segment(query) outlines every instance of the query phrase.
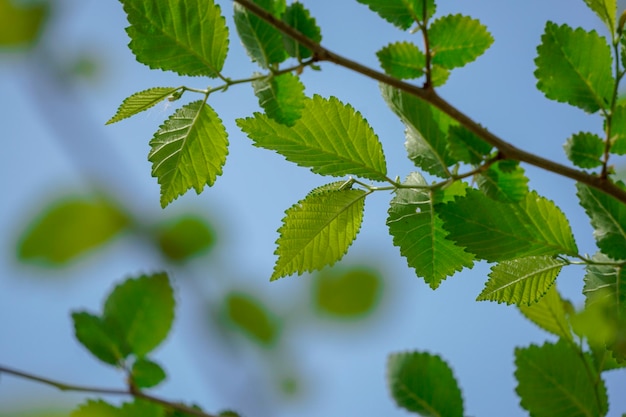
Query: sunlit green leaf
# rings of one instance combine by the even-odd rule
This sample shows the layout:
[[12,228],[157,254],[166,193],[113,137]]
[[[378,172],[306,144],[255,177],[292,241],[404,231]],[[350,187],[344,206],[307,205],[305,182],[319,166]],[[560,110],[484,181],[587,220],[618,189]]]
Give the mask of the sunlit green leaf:
[[[309,10],[300,2],[294,2],[287,7],[282,18],[284,22],[304,35],[315,42],[320,43],[322,39],[321,31],[314,18],[310,14]],[[286,35],[283,35],[283,40],[286,52],[291,56],[300,60],[308,58],[312,56],[312,52],[310,50]]]
[[518,305],[519,310],[531,321],[541,328],[560,337],[573,340],[571,331],[567,319],[567,301],[562,299],[557,289],[556,285],[552,285],[545,295],[535,303],[528,305]]
[[386,165],[381,143],[364,117],[351,106],[342,103],[334,97],[326,99],[316,95],[311,99],[306,99],[301,119],[300,117],[291,128],[276,122],[263,114],[255,113],[254,117],[236,120],[238,125],[253,141],[256,146],[276,151],[290,161],[302,166],[309,167],[315,173],[334,176],[352,175],[375,180],[386,180]]
[[157,241],[162,252],[168,259],[175,261],[184,261],[190,258],[208,250],[215,242],[215,233],[210,226],[205,220],[195,216],[187,215],[175,219],[158,227],[156,231],[156,235]]
[[575,134],[568,139],[564,146],[564,149],[568,158],[576,165],[581,168],[594,168],[602,165],[602,161],[600,159],[604,152],[605,145],[601,138],[595,134],[584,132]]
[[[288,57],[283,40],[283,36],[281,32],[242,6],[238,3],[234,3],[234,20],[240,39],[252,61],[257,62],[262,68],[270,68],[271,64],[276,64],[282,62]],[[266,10],[270,11],[275,17],[280,18],[283,11],[278,5],[281,1],[267,0],[255,0],[253,1]]]
[[615,154],[622,155],[626,154],[626,105],[616,105],[611,120],[611,147],[610,151]]
[[0,47],[9,47],[32,44],[40,33],[46,18],[48,10],[48,4],[41,2],[38,4],[22,4],[23,2],[12,0],[0,0]]
[[477,176],[476,180],[479,187],[488,197],[505,203],[522,201],[528,192],[528,178],[525,174],[524,169],[517,164],[513,170],[502,170],[500,166],[505,164],[509,161],[499,161]]
[[584,0],[590,9],[595,12],[598,16],[606,25],[610,33],[613,34],[616,28],[615,22],[616,20],[617,4],[617,0]]
[[457,382],[450,367],[439,356],[420,352],[409,352],[390,355],[388,359],[387,368],[388,382],[392,395],[397,405],[407,410],[426,416],[462,417],[464,413],[463,399]]
[[166,377],[166,373],[161,367],[161,366],[154,362],[145,358],[138,358],[133,364],[131,371],[131,376],[134,386],[141,388],[150,388],[159,385]]
[[[431,288],[436,289],[445,278],[459,271],[464,267],[473,267],[473,256],[459,247],[452,241],[447,239],[448,232],[444,230],[442,221],[437,214],[436,201],[428,190],[401,188],[396,191],[396,195],[391,202],[388,213],[387,224],[395,246],[399,247],[401,253],[407,260],[409,266],[414,268],[417,275],[424,278]],[[403,184],[408,185],[427,186],[425,179],[418,173],[412,173]],[[462,193],[464,189],[457,190],[456,187],[450,187],[443,192],[448,193],[448,198],[452,198],[458,193]]]
[[580,203],[584,208],[591,221],[591,224],[594,228],[594,236],[599,249],[605,254],[614,259],[626,259],[626,205],[600,191],[578,182],[577,186]]
[[299,77],[291,73],[287,73],[279,76],[267,78],[259,79],[252,82],[255,94],[258,97],[260,106],[265,110],[267,116],[277,122],[291,127],[301,116],[305,103],[304,85],[300,82]]
[[591,113],[608,108],[615,81],[611,73],[612,61],[611,52],[606,40],[594,31],[587,32],[580,28],[574,30],[566,25],[559,26],[549,21],[546,25],[541,44],[538,48],[538,56],[535,61],[537,68],[534,74],[538,80],[537,86],[548,98],[561,102],[565,102]]
[[481,24],[479,20],[466,16],[458,14],[454,15],[447,15],[439,18],[432,23],[428,31],[430,47],[432,55],[432,63],[450,69],[463,66],[473,61],[487,50],[493,42],[493,38],[485,26]]
[[151,150],[147,158],[153,163],[152,170],[152,175],[158,178],[158,182],[161,186],[161,204],[163,208],[193,187],[196,192],[200,195],[205,185],[212,186],[218,176],[222,174],[222,168],[225,163],[228,152],[228,146],[227,133],[220,119],[213,109],[201,100],[187,104],[179,109],[162,124],[150,142]]
[[592,366],[588,356],[581,357],[574,347],[566,341],[562,340],[554,344],[546,343],[542,346],[531,345],[527,348],[516,348],[515,353],[516,377],[518,384],[516,390],[521,399],[521,404],[524,409],[528,410],[533,417],[567,417],[604,416],[608,408],[608,401],[604,382],[598,375],[594,375],[591,370]]
[[115,328],[109,326],[98,316],[85,312],[74,312],[72,315],[74,326],[75,335],[78,341],[89,350],[92,354],[105,363],[116,366],[120,364],[122,359],[126,357],[129,352],[125,347],[123,341],[119,338]]
[[225,306],[227,318],[247,335],[256,341],[265,345],[273,344],[277,340],[279,333],[278,323],[276,319],[261,302],[249,294],[238,292],[233,292],[226,297]]
[[450,75],[450,70],[439,65],[432,65],[431,70],[431,82],[433,87],[440,87],[446,83]]
[[105,123],[107,124],[111,124],[132,116],[148,109],[176,93],[181,88],[175,87],[155,87],[134,94],[125,99],[119,107],[115,115]]
[[155,402],[150,401],[136,398],[133,402],[128,402],[123,404],[121,408],[122,414],[125,417],[165,417],[165,413],[164,406]]
[[[434,0],[357,0],[358,2],[366,5],[384,19],[402,29],[408,29],[417,22],[422,22],[431,17],[435,12],[436,8]],[[423,15],[426,10],[426,16]]]
[[138,61],[152,68],[173,71],[181,75],[217,77],[223,68],[229,45],[227,25],[220,8],[213,0],[120,0],[123,4],[130,25],[126,30],[131,39],[129,47],[135,55]]
[[524,199],[518,203],[504,203],[492,200],[479,191],[468,190],[464,197],[457,197],[454,202],[443,205],[437,210],[444,223],[444,228],[450,232],[449,237],[459,245],[464,247],[479,258],[492,262],[504,261],[510,259],[530,256],[566,254],[575,256],[578,252],[569,224],[563,213],[552,201],[540,196],[535,192],[529,192]]
[[380,62],[381,66],[387,74],[400,79],[408,79],[417,78],[423,75],[426,62],[426,58],[423,52],[414,44],[406,42],[398,42],[387,45],[377,52],[377,56]]
[[472,132],[460,125],[449,126],[449,134],[448,138],[449,146],[449,150],[451,157],[459,161],[475,165],[480,164],[491,151],[493,147],[489,144],[481,139]]
[[72,260],[78,256],[109,241],[129,224],[129,218],[113,202],[100,197],[65,198],[46,207],[28,227],[18,243],[18,256],[22,261],[33,262],[40,262],[44,264],[62,264]]
[[568,263],[559,259],[546,256],[531,256],[502,262],[492,267],[488,280],[481,294],[477,297],[477,301],[487,300],[507,303],[507,304],[530,305],[535,303],[545,295],[556,279],[562,267]]
[[165,273],[159,273],[151,275],[144,275],[135,279],[129,279],[118,285],[108,297],[104,305],[103,318],[105,322],[123,336],[132,353],[139,357],[143,356],[153,350],[167,337],[173,321],[175,301],[173,295],[173,290]]
[[70,417],[125,417],[125,415],[122,411],[113,405],[109,404],[102,400],[88,400],[82,404],[76,409],[72,412]]
[[313,278],[313,295],[316,308],[322,313],[337,317],[346,318],[361,316],[372,312],[381,296],[383,282],[379,273],[367,268],[352,268],[347,270],[334,268],[322,271]]

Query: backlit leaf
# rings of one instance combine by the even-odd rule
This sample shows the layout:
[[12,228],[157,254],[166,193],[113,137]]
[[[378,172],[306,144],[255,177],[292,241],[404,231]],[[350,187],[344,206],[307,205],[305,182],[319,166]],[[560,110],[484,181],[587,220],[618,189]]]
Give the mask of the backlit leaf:
[[119,409],[113,405],[109,404],[102,400],[88,400],[82,404],[71,413],[70,417],[125,417],[124,413]]
[[388,359],[387,368],[388,383],[393,397],[397,405],[407,410],[426,416],[462,417],[464,413],[463,401],[460,389],[450,367],[439,356],[420,352],[410,352],[390,355]]
[[212,187],[218,175],[222,175],[222,168],[225,163],[228,152],[228,143],[226,131],[220,119],[213,109],[201,100],[187,104],[179,109],[162,124],[150,142],[151,150],[147,158],[153,163],[152,170],[152,175],[158,178],[158,182],[161,186],[161,204],[163,208],[193,187],[199,195],[206,184]]
[[[310,16],[309,10],[300,2],[294,2],[287,7],[282,18],[284,22],[304,35],[315,42],[320,43],[322,39],[321,31],[314,18]],[[303,46],[287,35],[283,35],[283,40],[286,52],[291,56],[300,60],[308,58],[312,56],[312,52],[307,48]]]
[[[398,27],[402,29],[408,29],[418,21],[422,22],[431,17],[435,12],[436,8],[434,0],[357,0],[359,3],[367,5],[372,11],[377,12],[379,16]],[[424,10],[426,10],[426,16],[424,16]]]
[[622,155],[626,155],[626,106],[622,105],[616,105],[611,120],[611,146],[610,152],[615,154]]
[[511,170],[502,171],[501,166],[509,161],[499,161],[492,165],[485,171],[476,176],[476,180],[480,190],[484,192],[488,197],[505,203],[522,201],[528,192],[528,180],[522,167],[517,165]]
[[161,366],[154,362],[145,358],[138,358],[133,364],[131,372],[131,376],[134,386],[141,388],[150,388],[159,385],[162,381],[166,379],[166,373],[161,367]]
[[594,134],[585,132],[581,132],[574,135],[568,139],[564,146],[565,152],[569,160],[573,162],[577,166],[581,168],[594,168],[602,165],[601,158],[604,152],[605,146],[604,141],[598,136]]
[[279,76],[267,78],[259,79],[252,82],[255,94],[258,97],[260,106],[265,110],[267,116],[277,122],[291,127],[301,116],[305,103],[304,85],[300,82],[299,77],[291,73],[286,73]]
[[472,132],[460,125],[449,126],[449,134],[448,138],[449,146],[449,150],[451,157],[459,161],[470,164],[477,165],[483,162],[485,158],[491,151],[493,147],[489,144],[481,139]]
[[267,345],[274,343],[277,339],[279,332],[278,325],[276,319],[265,307],[262,303],[251,295],[239,292],[234,292],[229,294],[226,298],[225,304],[226,314],[231,323],[235,324],[238,329],[242,331],[257,342]]
[[89,350],[92,354],[105,363],[116,366],[119,365],[129,352],[124,346],[124,342],[118,336],[115,329],[109,326],[98,316],[85,312],[74,312],[72,315],[74,326],[75,335],[78,341]]
[[125,417],[165,417],[165,410],[163,405],[153,402],[146,400],[136,398],[133,402],[124,403],[121,408],[122,414]]
[[542,42],[537,49],[538,55],[535,61],[537,67],[535,74],[538,81],[537,86],[548,98],[561,102],[565,102],[591,113],[608,108],[615,81],[611,73],[612,59],[609,46],[604,38],[598,35],[595,31],[587,32],[580,28],[574,30],[566,25],[559,26],[551,22],[547,22],[542,38]]
[[372,312],[381,296],[383,282],[380,274],[368,268],[352,268],[347,270],[343,269],[332,268],[316,274],[313,280],[313,295],[316,308],[322,313],[333,316],[343,318],[359,317]]
[[523,200],[517,203],[502,203],[489,198],[479,191],[469,189],[464,197],[457,197],[455,201],[441,206],[437,211],[444,222],[444,228],[450,232],[449,238],[479,258],[492,262],[504,261],[510,259],[530,256],[567,254],[575,256],[578,252],[569,224],[563,213],[552,201],[540,196],[535,192],[529,192]]
[[562,299],[557,289],[556,285],[552,285],[545,295],[535,303],[528,305],[518,305],[519,309],[524,316],[541,328],[553,334],[566,339],[573,340],[569,324],[567,320],[568,311],[566,306],[567,301]]
[[423,75],[426,63],[426,59],[424,54],[414,43],[404,42],[397,42],[386,46],[377,52],[377,56],[383,69],[387,74],[400,79],[408,79],[417,78]]
[[615,32],[616,27],[615,23],[616,19],[617,5],[617,0],[584,0],[588,7],[597,14],[600,19],[605,23],[608,29],[611,34]]
[[[283,36],[281,32],[239,4],[234,2],[234,20],[240,39],[252,61],[256,62],[263,68],[269,68],[273,64],[281,63],[288,57],[283,40]],[[271,12],[275,17],[280,18],[283,10],[280,10],[276,3],[282,3],[271,0],[254,0],[258,5]]]
[[502,262],[492,267],[488,280],[481,294],[477,297],[477,301],[487,300],[521,305],[530,305],[535,303],[546,294],[555,281],[561,269],[567,263],[559,259],[546,256],[531,256]]
[[214,0],[120,0],[123,4],[130,25],[126,30],[131,39],[129,47],[135,55],[138,61],[154,69],[173,71],[181,75],[218,77],[223,67],[229,46],[227,26],[219,5],[214,4]]
[[279,230],[276,253],[278,257],[271,279],[273,280],[296,273],[300,274],[320,269],[328,265],[332,265],[343,257],[359,232],[362,222],[366,192],[359,189],[342,189],[343,182],[336,182],[313,190],[307,197],[288,209],[282,225]]
[[[388,213],[387,224],[395,246],[399,246],[401,254],[407,259],[408,265],[414,268],[417,275],[424,278],[431,288],[436,289],[445,278],[452,275],[464,267],[473,267],[473,256],[459,247],[452,241],[447,239],[448,232],[443,228],[443,221],[438,217],[436,202],[428,190],[401,188],[396,191],[396,195],[391,202]],[[418,173],[412,173],[403,184],[427,186],[425,179]],[[456,190],[453,186],[443,191],[452,199],[457,192],[463,193],[464,189]]]
[[434,21],[431,25],[428,31],[430,45],[432,56],[432,63],[450,69],[463,66],[473,61],[487,50],[493,42],[493,38],[485,26],[477,20],[467,16],[458,14],[444,16]]
[[326,99],[316,95],[311,99],[306,99],[301,118],[296,121],[291,128],[272,120],[264,114],[255,113],[253,117],[237,120],[238,125],[254,142],[255,146],[273,150],[284,156],[287,160],[309,168],[317,174],[336,176],[352,175],[375,180],[386,180],[386,165],[381,143],[364,117],[351,106],[342,103],[334,97]]
[[45,22],[49,7],[46,3],[34,3],[32,4],[20,2],[13,0],[0,0],[0,47],[10,47],[33,44],[41,30]]
[[599,249],[605,254],[614,259],[626,259],[626,206],[614,198],[600,191],[580,183],[577,186],[580,203],[584,208],[591,221],[594,231],[594,236]]
[[143,111],[147,110],[165,99],[170,97],[180,89],[179,87],[155,87],[134,94],[125,99],[119,107],[115,115],[105,123],[107,124],[111,124],[132,116]]
[[195,216],[188,215],[176,218],[171,221],[158,226],[156,232],[156,239],[160,248],[162,253],[169,259],[175,261],[184,261],[203,252],[207,251],[210,247],[214,245],[216,239],[215,234],[211,227],[205,220]]
[[531,345],[527,348],[516,348],[515,353],[516,377],[518,384],[516,390],[521,399],[521,406],[530,412],[533,417],[571,417],[604,416],[608,408],[608,401],[604,381],[597,375],[590,375],[592,364],[585,365],[585,361],[590,362],[588,356],[580,357],[578,352],[566,341],[562,340],[555,344],[547,343],[542,346]]

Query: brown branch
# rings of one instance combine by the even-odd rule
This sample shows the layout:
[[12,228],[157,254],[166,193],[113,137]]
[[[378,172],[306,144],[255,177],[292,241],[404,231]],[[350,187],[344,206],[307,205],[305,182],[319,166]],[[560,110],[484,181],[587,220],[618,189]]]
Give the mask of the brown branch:
[[619,187],[609,179],[567,166],[520,149],[497,136],[486,129],[437,94],[435,90],[427,86],[423,88],[400,80],[351,60],[327,49],[320,44],[310,39],[250,0],[233,0],[274,27],[311,50],[318,61],[328,61],[393,87],[424,100],[442,111],[478,136],[486,142],[498,149],[504,158],[527,163],[545,170],[580,182],[604,192],[622,202],[626,204],[626,191]]

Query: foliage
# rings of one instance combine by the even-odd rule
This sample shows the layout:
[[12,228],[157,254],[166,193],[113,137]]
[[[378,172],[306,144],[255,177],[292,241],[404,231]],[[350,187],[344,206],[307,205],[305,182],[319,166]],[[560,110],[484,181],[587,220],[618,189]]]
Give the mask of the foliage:
[[[606,26],[608,38],[596,32],[547,21],[535,61],[538,90],[550,99],[600,115],[604,137],[581,131],[566,140],[565,151],[573,166],[566,166],[522,151],[496,136],[441,98],[435,88],[444,84],[451,72],[479,58],[493,44],[493,37],[478,19],[458,14],[438,16],[434,0],[357,0],[398,28],[422,35],[423,45],[404,41],[389,43],[376,53],[384,73],[358,65],[321,47],[322,31],[304,4],[273,0],[234,0],[234,24],[242,44],[257,69],[249,78],[233,80],[222,72],[229,49],[229,30],[221,7],[212,0],[121,0],[129,22],[130,49],[141,64],[186,76],[202,76],[219,85],[202,89],[190,87],[155,87],[128,96],[108,123],[120,122],[166,99],[175,102],[189,94],[201,97],[181,105],[158,129],[151,140],[148,158],[161,189],[161,204],[164,208],[192,188],[199,194],[222,174],[228,152],[228,135],[219,114],[209,105],[213,94],[248,82],[263,111],[235,121],[255,146],[275,152],[294,164],[335,180],[315,189],[286,210],[276,243],[277,258],[271,280],[322,269],[342,259],[361,229],[366,199],[374,193],[392,191],[386,222],[394,243],[410,267],[435,291],[443,280],[481,260],[493,264],[480,299],[516,305],[527,318],[559,340],[515,349],[517,389],[521,405],[533,416],[604,416],[610,408],[602,372],[626,366],[626,187],[616,179],[611,164],[613,156],[626,154],[626,109],[616,99],[626,68],[625,14],[618,20],[615,0],[584,0]],[[142,391],[163,382],[167,373],[147,356],[167,337],[174,317],[174,290],[165,272],[130,279],[117,286],[107,299],[101,315],[80,311],[72,314],[77,339],[99,360],[126,372],[134,401],[117,407],[100,400],[86,402],[72,414],[76,417],[91,415],[209,415],[195,407],[158,401]],[[360,111],[336,97],[306,96],[300,75],[307,70],[320,70],[323,62],[335,63],[379,81],[382,98],[404,124],[407,156],[416,167],[403,181],[389,177],[383,144]],[[20,247],[21,257],[61,262],[103,242],[125,227],[123,214],[103,203],[70,202],[47,211],[26,235]],[[387,370],[391,395],[400,407],[424,416],[463,416],[462,393],[449,365],[439,355],[416,351],[390,355]],[[593,258],[580,254],[567,217],[554,202],[530,189],[522,162],[577,180],[578,199],[590,220],[599,252]],[[223,311],[233,325],[263,345],[275,344],[281,329],[272,314],[251,294],[236,291],[227,297]],[[328,293],[349,293],[355,277],[347,275],[333,281],[322,277],[316,290],[320,305],[327,313],[350,316],[366,311],[376,300],[376,279],[363,282],[361,305],[335,302]],[[184,222],[160,231],[161,249],[172,260],[187,259],[210,245],[208,232],[196,239]],[[81,204],[79,212],[107,219],[90,239],[59,250],[44,241],[41,236],[72,236],[72,229],[57,228]],[[562,269],[575,265],[585,266],[585,306],[579,310],[561,296],[555,284]],[[404,79],[418,79],[421,85],[405,83]]]

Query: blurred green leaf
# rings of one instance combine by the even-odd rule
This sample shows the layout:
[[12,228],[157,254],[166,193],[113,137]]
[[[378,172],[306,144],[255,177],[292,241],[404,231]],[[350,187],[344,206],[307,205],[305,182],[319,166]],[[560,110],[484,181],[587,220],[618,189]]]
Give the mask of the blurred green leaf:
[[[320,43],[322,39],[321,30],[317,24],[315,18],[311,17],[308,9],[300,2],[294,2],[287,7],[282,18],[284,22],[304,35],[315,42]],[[289,55],[300,60],[308,58],[312,56],[312,52],[307,48],[303,46],[287,35],[283,35],[283,40],[286,51]]]
[[159,364],[145,358],[138,358],[133,364],[131,372],[132,381],[135,386],[139,388],[150,388],[159,385],[167,376],[165,372]]
[[210,224],[203,219],[192,215],[185,215],[158,226],[156,232],[156,237],[160,248],[163,254],[169,259],[173,261],[185,261],[192,257],[209,250],[215,243],[216,238],[215,233]]
[[241,292],[232,292],[225,298],[225,304],[226,314],[231,323],[255,341],[263,345],[269,346],[275,343],[279,334],[278,320],[267,309],[260,301],[251,295]]
[[44,1],[28,5],[24,5],[14,0],[0,0],[0,47],[12,47],[33,44],[40,32],[48,15],[49,3]]
[[573,340],[572,333],[567,319],[568,313],[567,305],[568,301],[563,300],[558,291],[556,285],[552,285],[545,295],[539,299],[539,301],[531,305],[517,305],[524,316],[544,330],[563,338]]
[[88,400],[82,404],[72,412],[70,417],[126,417],[122,411],[116,407],[102,400]]
[[115,329],[108,325],[101,317],[85,312],[72,312],[75,335],[78,341],[90,351],[96,357],[106,363],[116,366],[120,365],[123,359],[127,356],[129,352],[123,340]]
[[584,0],[588,7],[597,14],[600,19],[605,23],[608,29],[611,34],[615,32],[616,27],[615,26],[617,7],[617,0]]
[[19,240],[18,247],[18,256],[22,261],[40,263],[47,265],[61,265],[94,248],[105,243],[122,230],[128,225],[129,220],[125,213],[112,202],[102,197],[81,197],[64,199],[55,202],[46,207],[28,227]]
[[313,277],[313,295],[315,305],[318,311],[335,317],[348,318],[361,316],[373,312],[381,296],[383,284],[380,274],[368,268],[361,268],[341,269],[333,268],[322,271]]

